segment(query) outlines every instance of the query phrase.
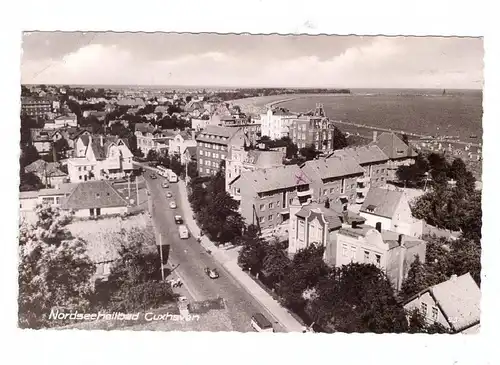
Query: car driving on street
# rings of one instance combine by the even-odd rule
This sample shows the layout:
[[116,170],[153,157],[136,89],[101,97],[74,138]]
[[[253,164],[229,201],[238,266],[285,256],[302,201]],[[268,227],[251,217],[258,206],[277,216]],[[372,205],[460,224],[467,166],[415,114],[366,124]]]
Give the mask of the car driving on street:
[[179,237],[182,239],[188,239],[189,237],[189,232],[186,226],[182,224],[181,226],[180,224],[178,228],[179,232]]
[[162,187],[165,188],[169,188],[169,183],[165,181],[162,183]]
[[211,279],[215,279],[219,278],[219,274],[217,270],[215,269],[211,269],[207,267],[205,268],[205,272],[209,277]]
[[169,205],[170,208],[172,209],[176,209],[177,207],[176,203],[175,201],[171,201]]
[[153,179],[157,179],[157,178],[156,174],[152,173],[151,175],[150,173],[150,178]]
[[183,224],[183,220],[181,216],[179,215],[175,215],[174,218],[176,224]]
[[167,199],[168,198],[171,198],[172,196],[172,194],[169,190],[166,194]]

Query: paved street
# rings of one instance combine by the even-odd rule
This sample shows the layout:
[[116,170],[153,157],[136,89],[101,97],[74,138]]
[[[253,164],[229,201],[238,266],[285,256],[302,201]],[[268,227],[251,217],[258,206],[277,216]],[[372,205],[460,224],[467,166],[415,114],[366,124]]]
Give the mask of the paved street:
[[[164,180],[160,177],[154,181],[150,177],[150,172],[145,172],[147,186],[150,192],[152,215],[157,233],[161,235],[163,244],[169,244],[169,255],[168,260],[169,266],[175,268],[174,275],[183,279],[186,296],[191,299],[202,300],[220,297],[224,298],[234,331],[253,331],[250,322],[251,316],[257,312],[262,312],[269,320],[273,318],[267,310],[263,307],[220,265],[214,259],[192,236],[186,240],[181,240],[178,235],[177,226],[174,221],[174,214],[182,215],[177,184],[170,184],[170,188],[166,189],[162,188],[161,184]],[[219,271],[220,277],[214,280],[210,279],[204,272],[205,267],[215,268]],[[175,200],[178,206],[176,210],[169,208],[170,200]],[[277,332],[285,331],[276,321],[274,325]],[[174,196],[170,199],[166,199],[166,193],[169,189]]]

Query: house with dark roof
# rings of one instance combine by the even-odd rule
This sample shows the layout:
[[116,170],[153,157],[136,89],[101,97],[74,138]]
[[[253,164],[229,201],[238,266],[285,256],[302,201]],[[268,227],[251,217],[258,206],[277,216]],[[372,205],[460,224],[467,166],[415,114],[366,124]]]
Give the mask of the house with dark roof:
[[290,217],[288,231],[288,253],[291,257],[300,250],[306,248],[312,244],[316,244],[323,245],[327,251],[334,244],[338,230],[342,227],[348,226],[351,222],[355,221],[360,223],[364,223],[364,218],[352,212],[347,209],[347,204],[336,204],[332,203],[328,208],[323,204],[313,201],[309,201],[302,205],[297,199],[293,199],[290,205]]
[[60,164],[52,162],[52,163],[47,162],[41,159],[40,159],[23,168],[26,173],[32,173],[39,178],[42,183],[47,187],[56,187],[64,183],[69,179],[68,174],[64,173],[60,168]]
[[411,210],[409,199],[403,190],[393,190],[378,188],[370,188],[366,198],[360,209],[360,215],[366,219],[366,224],[375,227],[377,223],[381,223],[382,229],[389,230],[415,237],[421,237],[423,233],[424,222],[413,217]]
[[256,225],[264,233],[271,232],[284,224],[288,227],[288,221],[290,213],[289,208],[290,204],[294,198],[298,199],[300,203],[304,203],[312,197],[312,190],[310,187],[312,180],[296,165],[283,165],[285,166],[274,167],[243,172],[228,185],[235,200],[240,202],[239,210],[246,223]]
[[98,181],[90,181],[79,183],[61,205],[61,209],[73,212],[76,217],[95,217],[107,215],[122,214],[127,212],[129,203],[117,192],[109,182],[102,180]]
[[93,180],[119,179],[128,175],[133,172],[132,158],[133,156],[128,146],[128,141],[122,139],[117,136],[110,136],[85,134],[79,136],[75,144],[74,157],[67,160],[68,172],[71,182],[81,182]]
[[343,265],[347,265],[352,262],[357,263],[373,264],[379,267],[387,276],[396,291],[399,291],[404,280],[407,277],[410,266],[418,255],[421,262],[425,262],[426,250],[426,242],[418,238],[399,233],[389,230],[383,230],[379,223],[374,227],[354,221],[349,226],[340,228],[337,233],[336,240],[325,252],[324,258],[326,263],[332,266],[339,267]]
[[428,324],[439,323],[452,333],[473,334],[479,333],[480,327],[480,309],[481,293],[480,289],[469,273],[460,276],[454,275],[448,280],[425,289],[411,297],[404,302],[404,307],[407,311],[411,311],[415,309],[419,310]]
[[363,202],[370,187],[385,187],[388,171],[388,157],[377,145],[369,145],[343,149],[334,151],[329,157],[336,156],[351,157],[365,170],[364,177],[357,179],[356,194],[356,203],[360,204]]
[[352,203],[356,203],[358,181],[363,180],[365,171],[354,158],[348,155],[342,155],[340,156],[334,155],[328,158],[322,158],[305,162],[301,167],[305,174],[313,180],[312,186],[314,193],[314,199],[319,202],[323,202],[327,199],[332,202],[345,201]]
[[378,146],[389,158],[388,165],[388,179],[393,181],[396,180],[396,172],[399,166],[413,164],[417,155],[416,151],[412,147],[408,145],[394,133],[385,132],[377,137],[377,132],[374,132],[373,141],[369,144]]

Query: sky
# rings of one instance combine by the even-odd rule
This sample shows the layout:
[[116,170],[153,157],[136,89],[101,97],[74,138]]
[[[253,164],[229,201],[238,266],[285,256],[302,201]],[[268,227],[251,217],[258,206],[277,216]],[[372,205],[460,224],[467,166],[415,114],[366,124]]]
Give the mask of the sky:
[[329,36],[231,35],[203,34],[81,32],[32,32],[23,34],[21,65],[21,84],[129,85],[259,87],[381,88],[434,88],[481,89],[483,85],[483,40],[479,38],[417,37]]

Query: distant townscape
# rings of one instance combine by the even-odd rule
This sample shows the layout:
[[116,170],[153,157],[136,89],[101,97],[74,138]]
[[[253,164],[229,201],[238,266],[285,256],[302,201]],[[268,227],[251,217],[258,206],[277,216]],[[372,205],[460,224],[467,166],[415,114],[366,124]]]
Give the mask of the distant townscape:
[[[217,331],[428,333],[478,333],[480,325],[481,237],[481,141],[467,142],[452,136],[420,134],[345,120],[328,112],[320,95],[340,94],[349,98],[350,89],[173,89],[129,87],[82,87],[62,85],[21,85],[19,326],[25,328],[138,329],[150,330]],[[315,106],[307,111],[291,110],[283,106],[297,98],[306,98]],[[95,317],[91,314],[107,312],[110,316]]]

